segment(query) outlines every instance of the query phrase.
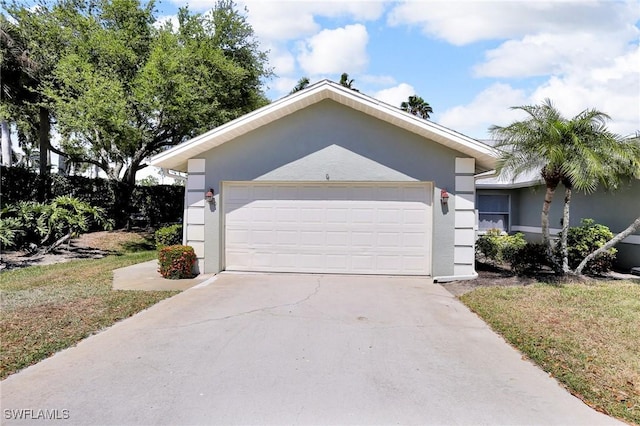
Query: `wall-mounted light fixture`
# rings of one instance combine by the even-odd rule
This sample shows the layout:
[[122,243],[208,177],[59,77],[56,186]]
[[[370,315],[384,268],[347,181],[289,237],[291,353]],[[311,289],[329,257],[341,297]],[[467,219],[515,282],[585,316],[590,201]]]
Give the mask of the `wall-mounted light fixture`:
[[205,202],[206,200],[209,204],[210,203],[214,202],[214,196],[215,194],[213,188],[209,188],[209,189],[205,194]]
[[446,189],[441,189],[441,202],[443,205],[447,205],[448,203],[449,198],[449,194]]

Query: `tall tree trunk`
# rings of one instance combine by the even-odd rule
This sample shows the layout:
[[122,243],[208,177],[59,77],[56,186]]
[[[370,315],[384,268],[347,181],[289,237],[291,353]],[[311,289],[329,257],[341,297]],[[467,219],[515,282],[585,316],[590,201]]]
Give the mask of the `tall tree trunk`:
[[0,122],[1,128],[1,145],[2,161],[2,165],[7,166],[12,166],[12,147],[10,127],[7,120],[3,120]]
[[46,201],[49,197],[50,188],[49,187],[49,181],[48,177],[50,173],[49,155],[50,137],[50,121],[49,112],[46,108],[41,106],[39,109],[39,146],[40,154],[39,152],[40,163],[39,167],[40,175],[40,189],[39,197],[41,201]]
[[568,262],[568,249],[567,242],[570,219],[570,204],[571,200],[572,192],[571,186],[565,186],[565,193],[563,213],[562,227],[561,236],[561,271],[564,275],[570,272]]
[[580,275],[587,263],[602,253],[603,253],[620,242],[640,228],[640,216],[634,220],[634,221],[630,226],[615,236],[601,247],[588,255],[583,259],[574,272],[576,275]]
[[553,253],[550,236],[549,225],[549,215],[550,207],[557,185],[547,184],[546,189],[543,205],[541,216],[542,242],[546,248],[547,255],[551,261],[553,258]]

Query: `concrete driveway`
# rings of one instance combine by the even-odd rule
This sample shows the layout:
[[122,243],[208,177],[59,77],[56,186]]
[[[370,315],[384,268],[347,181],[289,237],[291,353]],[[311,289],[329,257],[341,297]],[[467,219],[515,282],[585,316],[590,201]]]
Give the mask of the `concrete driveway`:
[[[204,285],[194,287],[1,382],[3,424],[47,423],[38,417],[56,416],[55,424],[489,424],[621,424],[594,411],[562,389],[554,380],[525,360],[442,287],[420,278],[304,275],[223,274]],[[13,420],[17,417],[32,418],[29,422]]]

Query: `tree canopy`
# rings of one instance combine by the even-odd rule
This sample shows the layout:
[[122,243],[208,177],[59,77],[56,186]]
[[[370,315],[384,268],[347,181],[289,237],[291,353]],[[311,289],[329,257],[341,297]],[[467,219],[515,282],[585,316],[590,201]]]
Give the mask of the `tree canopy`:
[[407,101],[401,103],[400,107],[402,110],[424,119],[429,119],[433,111],[432,107],[423,98],[416,95],[409,96]]
[[187,8],[180,9],[175,23],[157,21],[153,1],[143,4],[138,0],[58,0],[33,8],[15,3],[7,10],[26,36],[35,59],[50,70],[38,80],[37,92],[42,96],[41,103],[51,111],[61,138],[59,153],[73,162],[98,165],[110,178],[134,184],[136,172],[145,166],[145,159],[165,149],[262,106],[268,102],[262,91],[263,81],[271,76],[266,57],[245,17],[231,0],[218,0],[211,11],[205,15],[191,13]]

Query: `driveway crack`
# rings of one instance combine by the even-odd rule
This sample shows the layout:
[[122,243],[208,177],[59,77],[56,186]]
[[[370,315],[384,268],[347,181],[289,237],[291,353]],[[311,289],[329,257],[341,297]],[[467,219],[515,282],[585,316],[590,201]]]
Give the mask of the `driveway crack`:
[[321,285],[321,277],[318,276],[314,290],[306,296],[294,302],[264,307],[236,313],[222,317],[204,319],[204,320],[193,322],[181,325],[177,325],[163,328],[170,329],[182,328],[218,321],[222,321],[235,318],[260,312],[266,312],[274,309],[297,306],[307,301],[319,292]]

